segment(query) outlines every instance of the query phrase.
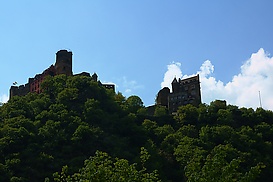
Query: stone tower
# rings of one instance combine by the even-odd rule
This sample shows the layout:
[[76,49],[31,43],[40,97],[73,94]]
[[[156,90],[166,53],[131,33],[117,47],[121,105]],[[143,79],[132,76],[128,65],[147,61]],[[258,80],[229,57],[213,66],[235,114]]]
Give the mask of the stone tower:
[[61,74],[65,74],[65,75],[69,76],[73,75],[72,70],[72,52],[70,51],[65,50],[61,50],[56,53],[56,61],[55,65],[56,73],[57,75]]
[[[174,79],[171,84],[172,84],[172,92],[174,93],[178,93],[179,91],[179,87],[180,87],[179,83],[175,77]],[[179,80],[180,82],[180,77]]]
[[167,87],[165,87],[159,91],[157,96],[156,101],[157,105],[166,106],[168,109],[168,97],[170,93],[170,89]]

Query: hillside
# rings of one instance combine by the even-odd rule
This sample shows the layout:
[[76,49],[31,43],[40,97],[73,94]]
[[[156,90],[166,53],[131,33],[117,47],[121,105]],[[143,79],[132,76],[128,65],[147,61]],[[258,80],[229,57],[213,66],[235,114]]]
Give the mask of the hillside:
[[138,96],[133,96],[126,98],[120,93],[115,93],[102,87],[90,77],[58,75],[54,77],[47,77],[42,86],[43,90],[41,94],[30,93],[23,97],[15,96],[7,103],[0,107],[0,181],[64,181],[77,181],[81,179],[88,179],[92,181],[143,181],[227,181],[271,181],[273,168],[272,146],[273,138],[273,112],[262,109],[241,108],[231,105],[226,106],[223,102],[215,101],[209,105],[201,104],[198,108],[190,105],[180,107],[176,116],[169,115],[164,107],[157,107],[153,115],[148,115],[147,110]]

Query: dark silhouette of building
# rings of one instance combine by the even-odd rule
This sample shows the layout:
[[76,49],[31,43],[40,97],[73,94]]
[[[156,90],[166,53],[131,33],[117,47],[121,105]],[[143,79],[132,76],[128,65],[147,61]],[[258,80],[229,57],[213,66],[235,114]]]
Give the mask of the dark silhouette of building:
[[156,104],[159,105],[167,107],[171,113],[176,112],[179,106],[190,104],[197,106],[201,103],[201,95],[200,86],[199,75],[184,79],[180,79],[179,77],[178,81],[175,77],[172,83],[172,93],[168,87],[165,87],[158,92],[156,100]]
[[72,70],[72,54],[71,50],[69,53],[67,50],[61,50],[56,53],[56,61],[55,65],[56,75],[63,74],[68,75],[66,76],[70,76],[73,75]]
[[[36,74],[34,78],[29,78],[27,83],[25,85],[15,86],[11,86],[10,91],[10,98],[16,95],[21,96],[25,95],[30,92],[32,92],[41,93],[42,91],[41,84],[46,76],[53,76],[57,75],[64,74],[68,76],[73,76],[72,67],[72,53],[71,51],[63,50],[59,50],[56,54],[56,60],[55,65],[52,65],[41,73],[42,74]],[[92,76],[92,80],[98,81],[101,86],[106,87],[104,88],[115,90],[115,85],[113,84],[103,84],[99,81],[98,80],[98,76],[95,72]],[[90,74],[86,72],[83,72],[75,75],[74,76],[80,75],[83,76],[89,76],[90,78]]]
[[168,98],[170,94],[170,89],[167,87],[165,87],[158,92],[156,101],[157,105],[166,106],[167,108],[169,104],[168,102]]

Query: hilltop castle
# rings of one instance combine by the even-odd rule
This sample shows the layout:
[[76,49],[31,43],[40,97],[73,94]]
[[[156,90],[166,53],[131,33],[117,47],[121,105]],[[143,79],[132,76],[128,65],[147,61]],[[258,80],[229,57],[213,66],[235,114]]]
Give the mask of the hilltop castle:
[[[25,95],[30,92],[32,92],[41,93],[42,91],[41,84],[46,76],[53,76],[57,75],[64,74],[68,76],[73,76],[72,67],[72,52],[70,51],[65,50],[61,50],[56,53],[56,60],[55,65],[52,65],[41,73],[42,74],[36,74],[34,78],[29,78],[27,83],[25,85],[15,86],[11,86],[10,91],[10,98],[16,95],[21,96]],[[92,76],[92,77],[96,82],[97,80],[102,87],[103,86],[108,89],[112,89],[115,90],[115,85],[113,84],[103,84],[99,81],[98,81],[98,77],[96,73],[95,72]],[[90,76],[90,74],[86,72],[82,72],[82,73],[76,75]]]
[[190,104],[197,106],[202,103],[201,102],[201,97],[200,86],[199,75],[184,79],[180,79],[179,77],[178,81],[175,77],[174,79],[171,84],[172,84],[172,93],[168,87],[165,87],[158,92],[156,100],[156,104],[159,105],[164,106],[168,109],[170,113],[176,112],[179,106]]

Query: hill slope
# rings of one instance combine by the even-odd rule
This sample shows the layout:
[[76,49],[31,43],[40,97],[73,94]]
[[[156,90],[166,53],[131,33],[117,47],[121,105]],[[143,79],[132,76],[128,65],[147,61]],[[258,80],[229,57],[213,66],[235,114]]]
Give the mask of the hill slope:
[[[148,116],[140,98],[136,96],[126,98],[120,93],[115,93],[111,90],[107,90],[89,77],[81,76],[68,77],[61,75],[53,77],[49,77],[43,82],[43,94],[36,94],[30,93],[23,97],[14,97],[7,103],[0,107],[0,181],[44,181],[44,179],[57,181],[61,178],[66,178],[70,175],[79,179],[89,179],[96,174],[105,172],[111,174],[108,178],[119,180],[113,176],[124,176],[124,180],[134,176],[135,181],[144,179],[170,181],[270,181],[273,177],[271,172],[273,168],[272,154],[273,130],[273,113],[259,108],[255,110],[230,105],[226,106],[216,100],[209,105],[201,105],[197,108],[190,105],[180,107],[176,116],[168,115],[166,109],[158,106],[153,116]],[[105,180],[106,175],[99,175],[97,179]],[[102,164],[99,169],[98,164]]]

